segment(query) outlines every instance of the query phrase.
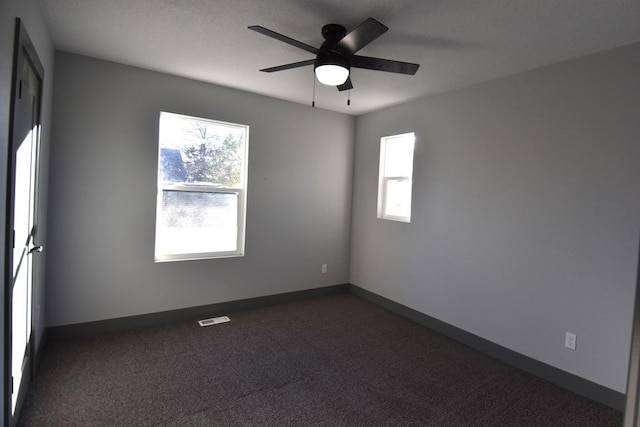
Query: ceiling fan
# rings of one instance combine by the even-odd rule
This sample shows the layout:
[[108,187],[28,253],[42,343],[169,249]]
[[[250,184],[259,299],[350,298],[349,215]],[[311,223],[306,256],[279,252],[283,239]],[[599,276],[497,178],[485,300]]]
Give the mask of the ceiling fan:
[[353,85],[350,76],[350,68],[358,68],[412,75],[418,70],[419,64],[356,55],[357,52],[386,32],[389,28],[372,18],[368,18],[351,32],[347,34],[344,26],[336,24],[329,24],[322,27],[322,35],[325,40],[319,49],[260,26],[248,26],[249,29],[304,50],[315,55],[315,58],[303,61],[262,69],[259,71],[266,72],[276,72],[310,65],[314,65],[315,74],[318,80],[325,85],[336,86],[339,91],[352,89]]

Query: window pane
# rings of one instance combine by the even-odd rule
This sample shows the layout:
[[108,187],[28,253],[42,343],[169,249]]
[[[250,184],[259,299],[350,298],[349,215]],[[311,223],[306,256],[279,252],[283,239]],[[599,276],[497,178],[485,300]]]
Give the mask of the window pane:
[[385,201],[385,210],[384,215],[387,216],[404,217],[408,218],[411,214],[411,180],[403,179],[395,180],[391,179],[386,182]]
[[156,253],[171,254],[221,252],[232,252],[237,250],[238,193],[218,193],[163,190],[161,208],[158,214],[156,242]]
[[246,132],[246,127],[162,112],[160,118],[160,139],[159,180],[165,182],[207,184],[218,187],[235,188],[242,188],[244,170],[243,157]]
[[395,176],[411,176],[412,172],[412,163],[414,144],[414,140],[413,136],[404,136],[400,137],[388,138],[386,144],[384,173],[386,177]]

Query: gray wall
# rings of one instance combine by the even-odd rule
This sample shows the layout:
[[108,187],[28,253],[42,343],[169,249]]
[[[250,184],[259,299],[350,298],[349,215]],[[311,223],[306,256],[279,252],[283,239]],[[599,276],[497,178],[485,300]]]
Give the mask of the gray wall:
[[[47,285],[47,326],[57,326],[203,305],[339,284],[348,282],[352,166],[355,118],[209,84],[61,52],[56,55],[56,72],[50,182],[50,234]],[[158,139],[158,112],[166,111],[250,125],[246,256],[238,258],[160,263],[153,263]],[[320,275],[323,262],[329,265],[328,275]]]
[[[15,21],[16,16],[21,18],[34,44],[45,71],[45,80],[43,90],[43,123],[41,139],[41,154],[40,199],[41,207],[38,220],[40,226],[39,243],[48,246],[46,237],[47,229],[46,219],[47,209],[47,188],[46,184],[48,172],[49,140],[51,120],[51,110],[54,64],[54,50],[42,16],[39,4],[36,0],[22,0],[18,1],[0,0],[0,172],[0,217],[2,224],[6,223],[6,200],[9,111],[11,103],[11,86]],[[39,315],[34,324],[35,342],[38,349],[44,330],[44,272],[47,250],[36,257],[36,277],[34,281],[34,294],[36,309],[40,307]],[[0,251],[1,259],[5,259],[4,247],[5,231],[4,225],[0,230],[1,239]],[[4,293],[0,291],[0,310],[4,311]],[[4,331],[4,313],[0,317],[0,330]],[[4,371],[0,369],[0,384],[4,384]],[[3,261],[0,267],[3,278],[5,265]],[[0,364],[3,363],[4,349],[0,353]],[[0,386],[0,396],[3,400],[4,388]]]
[[[359,117],[356,126],[351,266],[349,282],[513,350],[615,390],[625,392],[633,308],[640,219],[640,45],[636,44],[427,98]],[[412,223],[406,224],[376,219],[377,180],[380,137],[412,131],[416,132]],[[577,334],[577,351],[564,349],[565,330]]]

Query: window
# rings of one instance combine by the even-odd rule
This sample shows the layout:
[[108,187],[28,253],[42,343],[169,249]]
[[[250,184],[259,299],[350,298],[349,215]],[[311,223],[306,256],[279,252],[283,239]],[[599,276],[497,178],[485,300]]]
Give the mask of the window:
[[378,218],[406,222],[410,222],[411,216],[411,207],[413,160],[413,156],[415,137],[414,132],[381,138],[379,178],[378,197]]
[[244,256],[248,138],[249,126],[161,112],[159,126],[159,150],[158,161],[155,254],[155,262],[238,256]]

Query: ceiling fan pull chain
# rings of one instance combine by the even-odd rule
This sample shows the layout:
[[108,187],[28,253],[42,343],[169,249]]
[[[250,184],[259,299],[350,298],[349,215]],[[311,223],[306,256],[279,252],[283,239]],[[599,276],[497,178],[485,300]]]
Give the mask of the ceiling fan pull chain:
[[312,108],[315,108],[315,96],[316,82],[315,73],[313,73],[313,89],[312,104]]
[[350,106],[351,101],[350,98],[350,94],[351,90],[348,90],[348,93],[347,106]]

